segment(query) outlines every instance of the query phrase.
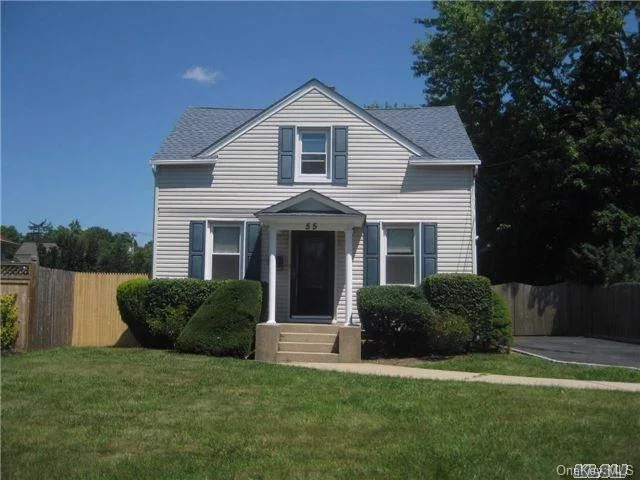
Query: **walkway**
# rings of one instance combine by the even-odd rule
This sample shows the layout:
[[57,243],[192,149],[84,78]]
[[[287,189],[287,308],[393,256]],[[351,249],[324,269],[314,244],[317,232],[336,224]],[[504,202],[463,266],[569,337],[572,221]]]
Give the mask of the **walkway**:
[[289,363],[284,365],[340,372],[419,379],[476,382],[499,384],[557,387],[583,389],[628,391],[640,393],[640,383],[627,383],[621,382],[599,381],[526,377],[512,376],[478,373],[438,370],[367,363]]

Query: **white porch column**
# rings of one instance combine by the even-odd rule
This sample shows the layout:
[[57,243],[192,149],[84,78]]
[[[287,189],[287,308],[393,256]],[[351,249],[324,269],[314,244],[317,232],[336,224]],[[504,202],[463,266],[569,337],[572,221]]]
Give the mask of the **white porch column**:
[[347,326],[352,325],[352,278],[353,274],[352,263],[353,235],[353,228],[349,228],[345,230],[345,262],[346,270],[345,274],[346,280],[345,292],[346,314],[345,325]]
[[268,244],[269,246],[269,282],[268,289],[269,287],[268,306],[268,318],[267,323],[272,324],[276,323],[275,317],[276,309],[276,242],[277,230],[269,226]]

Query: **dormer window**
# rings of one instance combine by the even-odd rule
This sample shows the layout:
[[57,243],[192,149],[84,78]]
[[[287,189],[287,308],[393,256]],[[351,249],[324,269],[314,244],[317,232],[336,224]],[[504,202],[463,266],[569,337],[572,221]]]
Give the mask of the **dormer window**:
[[330,147],[330,128],[305,128],[297,128],[297,147],[296,151],[299,152],[296,158],[296,177],[298,181],[327,182],[331,180],[329,169]]

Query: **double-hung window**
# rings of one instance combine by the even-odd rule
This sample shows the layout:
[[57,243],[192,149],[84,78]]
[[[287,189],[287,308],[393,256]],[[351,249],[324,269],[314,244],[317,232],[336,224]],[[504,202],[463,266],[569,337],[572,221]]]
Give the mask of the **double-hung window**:
[[305,181],[330,181],[329,172],[330,144],[330,128],[307,128],[299,127],[297,135],[298,151],[299,153],[296,160],[296,175],[298,180]]
[[416,245],[417,241],[416,228],[411,226],[386,227],[386,248],[385,271],[386,275],[385,284],[397,284],[414,285],[416,276]]
[[241,227],[237,225],[213,224],[211,226],[212,241],[211,254],[211,280],[240,279],[241,265],[242,259],[241,250]]

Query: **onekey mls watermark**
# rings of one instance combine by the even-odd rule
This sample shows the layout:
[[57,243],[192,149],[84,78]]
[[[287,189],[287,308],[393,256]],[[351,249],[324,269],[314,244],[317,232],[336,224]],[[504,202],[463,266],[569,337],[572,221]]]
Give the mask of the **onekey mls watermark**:
[[576,479],[621,479],[631,477],[634,472],[633,465],[627,464],[603,464],[599,465],[593,464],[577,464],[573,465],[557,465],[556,472],[559,476],[570,477]]

